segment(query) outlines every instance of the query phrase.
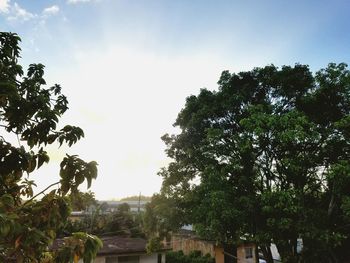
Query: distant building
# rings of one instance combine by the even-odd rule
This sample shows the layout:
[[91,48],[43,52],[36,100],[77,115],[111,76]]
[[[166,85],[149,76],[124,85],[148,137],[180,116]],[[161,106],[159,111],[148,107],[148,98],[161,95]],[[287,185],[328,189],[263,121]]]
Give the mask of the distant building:
[[130,211],[135,213],[141,211],[145,211],[145,205],[150,202],[148,201],[144,201],[140,200],[142,201],[98,201],[98,204],[101,205],[106,212],[113,212],[117,211],[118,207],[123,204],[128,204],[130,208]]
[[128,204],[130,208],[130,212],[136,214],[136,213],[145,211],[145,205],[150,201],[97,201],[97,206],[92,205],[88,207],[85,211],[72,211],[70,217],[68,218],[72,221],[76,221],[81,220],[85,217],[91,215],[98,209],[99,209],[99,214],[107,214],[112,213],[118,211],[119,206],[124,204]]
[[83,219],[88,213],[84,211],[72,211],[69,217],[69,220],[73,221],[73,222]]

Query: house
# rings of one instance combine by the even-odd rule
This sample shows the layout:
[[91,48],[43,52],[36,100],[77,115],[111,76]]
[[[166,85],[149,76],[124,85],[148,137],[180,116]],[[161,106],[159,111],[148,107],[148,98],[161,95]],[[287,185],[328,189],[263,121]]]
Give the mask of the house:
[[254,243],[245,242],[237,246],[237,258],[239,263],[253,263],[257,262],[257,256],[258,254],[256,250],[257,250],[257,246]]
[[147,240],[140,238],[130,238],[115,236],[105,237],[101,238],[103,242],[103,247],[98,253],[94,263],[158,263],[165,263],[165,253],[167,249],[154,253],[148,254],[146,252],[146,246]]
[[[146,252],[146,248],[147,240],[140,238],[135,238],[116,236],[107,236],[99,238],[103,241],[103,247],[98,251],[97,256],[92,263],[166,263],[165,254],[171,248],[165,248],[159,251],[149,254]],[[63,239],[57,239],[54,243],[52,247],[53,250],[57,249],[63,244]],[[84,263],[81,259],[78,263]]]
[[203,256],[208,254],[215,259],[215,263],[225,263],[224,247],[218,245],[213,241],[209,241],[201,238],[193,234],[193,231],[187,230],[182,229],[179,233],[172,234],[171,241],[171,247],[173,251],[182,251],[186,255],[190,254],[193,251],[200,251]]
[[243,241],[241,243],[234,245],[225,245],[219,244],[213,241],[203,239],[197,236],[194,231],[182,229],[177,233],[172,234],[171,246],[173,251],[183,251],[184,254],[187,255],[194,251],[200,251],[203,256],[208,254],[215,259],[215,263],[247,263],[264,262],[264,260],[258,258],[257,247],[255,243]]

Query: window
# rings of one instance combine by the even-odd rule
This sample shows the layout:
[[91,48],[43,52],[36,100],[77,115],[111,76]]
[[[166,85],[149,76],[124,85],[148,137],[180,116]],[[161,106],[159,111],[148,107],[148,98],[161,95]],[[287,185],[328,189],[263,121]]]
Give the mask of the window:
[[253,258],[253,248],[251,247],[245,247],[245,257],[246,259],[251,258]]
[[139,263],[139,256],[121,256],[119,257],[118,258],[118,263]]

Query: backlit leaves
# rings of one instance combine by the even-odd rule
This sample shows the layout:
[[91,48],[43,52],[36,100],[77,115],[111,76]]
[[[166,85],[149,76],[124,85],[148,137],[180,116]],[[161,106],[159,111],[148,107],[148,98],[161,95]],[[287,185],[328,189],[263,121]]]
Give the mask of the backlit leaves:
[[71,156],[67,155],[63,160],[60,165],[61,188],[62,194],[66,194],[69,190],[73,191],[77,191],[78,186],[87,180],[87,185],[89,189],[91,185],[92,179],[96,179],[97,175],[97,163],[93,161],[88,163],[82,160],[76,156]]
[[64,243],[62,247],[55,253],[55,262],[60,263],[72,262],[77,263],[81,258],[84,263],[90,263],[95,258],[98,251],[103,245],[101,240],[97,237],[93,235],[88,234],[81,232],[77,232],[72,234],[72,236],[64,239]]
[[[44,147],[48,144],[52,144],[56,142],[60,145],[65,144],[71,146],[84,136],[82,129],[71,125],[67,125],[58,130],[59,119],[68,108],[68,100],[61,92],[61,87],[56,84],[47,89],[44,74],[44,64],[30,64],[25,75],[18,61],[20,56],[19,37],[12,33],[0,32],[0,127],[1,131],[0,140],[0,262],[9,262],[14,259],[18,262],[58,262],[48,249],[56,237],[56,233],[63,227],[71,211],[69,203],[65,195],[70,191],[76,191],[81,183],[86,180],[89,188],[97,175],[97,162],[87,163],[75,156],[68,156],[62,161],[60,174],[62,179],[35,195],[34,196],[35,181],[30,179],[32,174],[50,160],[49,156]],[[86,237],[87,245],[81,256],[91,261],[100,245],[99,241],[92,237]],[[15,146],[6,140],[10,133],[16,135],[19,146]],[[48,193],[44,192],[54,185],[58,187]],[[75,257],[71,255],[65,262],[69,261]],[[43,193],[43,198],[39,199]]]

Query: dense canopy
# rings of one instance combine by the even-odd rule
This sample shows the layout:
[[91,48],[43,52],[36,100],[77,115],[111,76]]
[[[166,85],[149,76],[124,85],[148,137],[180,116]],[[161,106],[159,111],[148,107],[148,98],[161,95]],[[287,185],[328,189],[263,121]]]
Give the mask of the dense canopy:
[[[174,125],[180,128],[180,133],[175,135],[164,135],[163,139],[167,146],[166,154],[174,160],[160,172],[164,179],[162,189],[163,196],[176,200],[178,209],[183,211],[183,223],[193,223],[197,231],[207,238],[214,239],[224,243],[236,243],[243,240],[255,241],[261,248],[267,260],[271,262],[270,244],[275,243],[284,262],[336,262],[350,255],[345,246],[349,244],[350,221],[350,73],[346,64],[333,64],[313,74],[306,65],[285,66],[278,68],[272,65],[238,73],[223,72],[218,82],[219,87],[217,91],[202,89],[198,95],[188,97],[185,106],[178,115]],[[298,251],[296,243],[301,240],[303,244],[302,253]]]

